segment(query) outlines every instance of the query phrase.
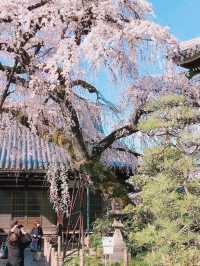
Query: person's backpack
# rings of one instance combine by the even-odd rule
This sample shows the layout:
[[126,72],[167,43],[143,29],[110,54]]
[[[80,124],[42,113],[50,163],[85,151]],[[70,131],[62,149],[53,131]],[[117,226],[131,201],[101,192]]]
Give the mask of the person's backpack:
[[6,243],[7,242],[2,242],[0,249],[0,259],[7,259],[8,257],[8,249]]

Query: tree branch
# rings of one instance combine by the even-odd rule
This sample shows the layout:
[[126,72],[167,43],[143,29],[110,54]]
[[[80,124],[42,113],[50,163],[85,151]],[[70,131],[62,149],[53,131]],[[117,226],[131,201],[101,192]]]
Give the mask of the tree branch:
[[[69,99],[64,93],[60,92],[55,95],[51,94],[50,97],[52,99],[57,103],[58,103],[61,109],[64,119],[68,120],[69,119],[69,115],[70,113],[72,122],[70,126],[73,135],[76,139],[77,143],[80,147],[83,152],[85,157],[89,160],[89,156],[88,152],[83,136],[79,121],[78,115],[72,103]],[[66,113],[66,109],[67,109],[68,113]]]
[[83,136],[79,121],[78,115],[70,100],[67,98],[65,101],[65,105],[71,116],[72,121],[71,128],[72,132],[76,138],[76,139],[80,145],[87,159],[89,159],[89,155],[88,152]]
[[[4,65],[0,62],[0,70],[3,71],[11,72],[13,70],[14,66],[10,66]],[[24,67],[18,65],[15,69],[15,73],[18,74],[25,74],[26,73],[26,69],[25,71]]]
[[[27,79],[23,78],[19,76],[14,76],[14,73],[11,78],[11,83],[15,84],[19,83],[23,85],[27,85],[28,83]],[[1,61],[0,64],[0,71],[4,71],[10,73],[12,72],[10,71],[12,71],[14,67],[6,66],[1,64]],[[20,68],[19,66],[15,68],[15,74],[22,74],[23,72],[21,68],[21,66]]]
[[120,147],[112,147],[113,150],[121,151],[122,152],[126,152],[131,154],[135,156],[135,157],[139,157],[143,155],[139,153],[128,148],[129,147],[124,148]]
[[114,131],[110,134],[107,136],[102,140],[93,146],[92,153],[92,158],[98,158],[104,150],[105,150],[113,144],[113,142],[120,139],[131,135],[139,131],[136,127],[130,124],[129,124]]
[[[28,7],[26,8],[30,11],[34,10],[43,6],[49,2],[51,1],[49,0],[43,0],[40,2],[35,4]],[[0,23],[10,23],[14,20],[9,16],[8,16],[4,18],[2,18],[0,19]]]
[[14,54],[15,50],[14,47],[9,46],[7,43],[1,42],[0,45],[0,50],[2,50],[12,53],[13,52]]
[[12,18],[9,16],[5,18],[1,18],[0,20],[0,23],[11,23],[12,22]]
[[102,152],[112,145],[115,141],[120,139],[131,135],[138,132],[137,126],[141,117],[148,112],[144,111],[145,99],[144,99],[143,103],[139,106],[138,107],[136,110],[132,120],[132,123],[117,129],[107,136],[102,140],[94,145],[92,151],[92,157],[95,158],[99,158]]
[[83,87],[83,88],[88,90],[88,92],[92,93],[96,93],[96,94],[98,98],[99,93],[98,91],[94,86],[87,82],[83,80],[75,80],[71,82],[71,86],[73,87],[75,86],[79,86]]
[[85,89],[90,93],[95,93],[97,97],[97,100],[100,100],[112,110],[113,112],[118,113],[119,111],[117,107],[112,103],[106,100],[103,96],[96,88],[96,87],[87,82],[83,80],[75,80],[71,82],[71,87],[80,86]]
[[30,11],[34,10],[35,9],[39,8],[43,6],[49,2],[51,1],[48,0],[42,0],[42,1],[33,5],[28,7],[27,9]]
[[6,99],[10,94],[9,90],[11,82],[12,82],[12,79],[14,75],[18,62],[18,61],[16,58],[15,61],[12,71],[8,74],[8,81],[4,90],[0,98],[0,113],[2,113],[2,111],[3,105]]

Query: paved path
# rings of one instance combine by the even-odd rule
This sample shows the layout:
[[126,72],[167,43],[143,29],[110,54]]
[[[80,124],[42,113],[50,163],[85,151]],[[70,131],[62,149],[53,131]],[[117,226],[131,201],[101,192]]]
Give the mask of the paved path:
[[40,259],[37,261],[33,261],[32,255],[30,249],[26,249],[25,252],[25,266],[47,266],[45,262],[44,256],[41,255]]
[[[45,262],[45,260],[43,256],[41,258],[39,261],[33,261],[32,255],[30,251],[30,249],[26,249],[25,252],[25,261],[24,265],[27,266],[47,266]],[[0,258],[0,266],[5,266],[6,264],[6,260],[1,260]]]

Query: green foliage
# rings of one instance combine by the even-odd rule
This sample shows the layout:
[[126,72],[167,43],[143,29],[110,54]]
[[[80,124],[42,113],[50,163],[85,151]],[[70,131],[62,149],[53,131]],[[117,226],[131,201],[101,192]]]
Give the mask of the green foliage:
[[123,206],[127,204],[128,197],[127,196],[127,192],[126,188],[124,184],[120,183],[115,174],[112,170],[111,168],[107,167],[97,160],[98,161],[91,161],[84,164],[80,167],[81,172],[88,174],[88,175],[93,177],[93,179],[94,185],[96,189],[113,198],[115,198],[115,200],[119,202],[119,204]]
[[199,145],[200,143],[200,135],[199,126],[193,126],[190,131],[186,130],[183,130],[180,134],[180,139],[183,143],[187,143]]
[[154,177],[160,173],[169,175],[170,177],[182,179],[193,167],[193,164],[194,158],[183,153],[178,149],[172,145],[170,144],[166,146],[157,146],[146,150],[144,155],[143,162],[139,170],[141,174],[141,175],[136,178],[134,178],[133,182],[138,182],[137,178],[138,179],[140,180],[145,175],[147,176],[147,180],[150,176]]
[[[104,263],[102,259],[103,258],[90,256],[85,256],[85,266],[104,266]],[[80,264],[80,259],[79,257],[75,257],[68,261],[67,263],[66,261],[65,266],[79,266]]]
[[90,241],[91,247],[95,249],[96,250],[97,250],[102,247],[102,237],[101,235],[97,233],[93,233],[90,237]]
[[[147,265],[156,266],[174,266],[199,265],[200,239],[200,181],[194,178],[198,160],[195,154],[186,152],[188,147],[198,144],[200,139],[199,134],[195,129],[194,124],[199,121],[200,111],[189,106],[184,97],[170,95],[154,101],[147,106],[147,110],[153,111],[150,117],[146,118],[141,122],[140,127],[143,131],[150,132],[163,129],[167,132],[176,128],[176,135],[172,137],[169,135],[161,140],[157,146],[147,149],[144,154],[143,160],[139,167],[137,175],[133,176],[130,181],[139,192],[135,197],[136,205],[128,205],[124,211],[129,216],[125,222],[126,238],[132,253],[136,259],[139,255],[141,261]],[[182,147],[186,146],[186,151]]]
[[[128,204],[124,210],[123,222],[124,226],[124,236],[128,247],[133,257],[133,261],[129,265],[140,266],[195,266],[199,265],[200,239],[200,181],[194,178],[199,158],[194,154],[187,151],[188,147],[192,147],[200,143],[200,134],[195,130],[200,117],[200,111],[189,106],[184,96],[170,95],[153,101],[146,106],[146,111],[152,112],[149,117],[144,117],[139,126],[139,128],[148,133],[156,132],[164,129],[165,135],[159,139],[158,145],[147,149],[144,153],[143,159],[138,169],[137,174],[130,178],[130,182],[138,193],[135,194],[134,200],[135,204]],[[96,249],[101,248],[101,239],[102,235],[108,235],[112,230],[112,220],[103,218],[94,223],[93,247]],[[176,133],[173,136],[168,133],[172,130]]]
[[133,177],[132,181],[141,191],[138,196],[139,204],[135,206],[128,205],[124,211],[133,215],[129,217],[129,224],[132,224],[132,229],[127,228],[128,235],[128,242],[132,244],[133,254],[142,254],[144,262],[154,266],[176,265],[186,265],[187,258],[182,258],[182,254],[186,253],[191,255],[191,259],[195,260],[197,251],[200,247],[200,221],[199,217],[200,207],[200,183],[196,180],[188,180],[187,173],[194,168],[192,162],[193,160],[174,148],[168,147],[156,147],[145,152],[143,164],[138,175]]
[[180,95],[176,95],[172,94],[173,95],[168,95],[162,96],[153,100],[153,101],[147,103],[146,107],[145,105],[145,110],[148,111],[155,111],[167,108],[171,108],[183,105],[187,104],[186,103],[186,99],[185,97]]
[[112,228],[113,219],[112,219],[109,217],[102,217],[104,218],[100,218],[96,219],[95,223],[93,225],[93,232],[97,234],[100,234],[101,236],[105,235],[103,236],[109,235],[112,231],[113,233],[113,226]]
[[90,237],[90,239],[91,247],[97,250],[101,248],[102,248],[102,236],[106,236],[113,232],[113,230],[112,225],[113,221],[111,218],[107,217],[102,217],[104,218],[97,218],[94,224],[93,225],[93,233]]
[[139,125],[139,129],[145,132],[154,131],[160,129],[166,129],[170,128],[171,129],[180,128],[180,129],[184,128],[184,124],[189,124],[194,122],[198,122],[200,120],[200,116],[198,110],[194,109],[189,108],[191,107],[185,106],[177,106],[177,107],[165,109],[155,112],[150,116],[146,119],[143,119]]
[[174,95],[164,96],[154,100],[152,102],[148,103],[145,110],[152,114],[142,120],[139,125],[138,128],[144,132],[150,132],[155,131],[161,129],[182,129],[188,124],[199,122],[200,118],[200,114],[198,109],[192,108],[189,105],[186,100],[183,96]]
[[[103,258],[99,257],[85,256],[85,266],[104,266],[105,264]],[[136,259],[129,261],[129,266],[147,266],[149,265],[145,263],[140,260],[140,258],[136,258]],[[71,261],[65,263],[65,266],[78,266],[80,265],[80,261],[79,257],[74,257],[74,258],[70,260]],[[109,264],[109,266],[122,266],[125,264],[121,263],[112,263],[114,264]]]

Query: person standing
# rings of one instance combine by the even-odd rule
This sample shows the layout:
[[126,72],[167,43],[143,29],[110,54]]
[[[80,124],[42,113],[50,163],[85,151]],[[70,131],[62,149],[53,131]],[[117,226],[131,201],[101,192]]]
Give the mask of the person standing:
[[26,233],[22,225],[19,225],[17,224],[10,230],[7,241],[8,254],[8,258],[6,266],[24,266],[24,252],[25,248],[27,248],[31,242],[31,238],[30,234]]
[[34,226],[31,232],[32,241],[31,244],[31,249],[33,257],[33,260],[36,260],[36,257],[37,253],[41,251],[42,244],[42,240],[43,232],[42,227],[41,227],[39,222],[36,222],[34,225]]
[[41,251],[42,245],[43,230],[39,222],[37,224],[38,238],[38,250]]

